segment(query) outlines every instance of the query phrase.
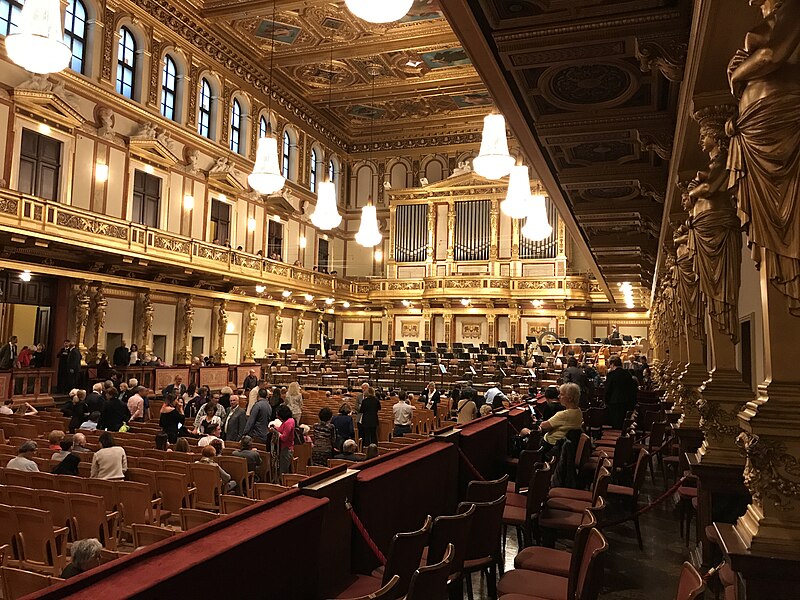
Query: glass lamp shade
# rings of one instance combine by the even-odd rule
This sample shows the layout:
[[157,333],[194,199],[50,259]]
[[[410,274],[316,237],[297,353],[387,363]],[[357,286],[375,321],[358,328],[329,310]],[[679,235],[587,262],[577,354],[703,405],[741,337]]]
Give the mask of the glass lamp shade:
[[26,0],[21,11],[19,27],[16,33],[8,35],[5,42],[8,56],[13,62],[31,72],[39,74],[55,73],[64,70],[69,64],[73,53],[64,41],[63,25],[60,0]]
[[531,197],[531,202],[527,220],[519,232],[527,239],[534,241],[541,241],[549,237],[552,233],[552,227],[548,221],[545,196],[540,194],[536,194]]
[[476,173],[488,179],[498,179],[509,174],[515,163],[515,158],[509,155],[504,115],[492,113],[484,117],[484,122],[481,145],[479,155],[473,159],[473,168]]
[[373,23],[387,23],[396,21],[406,16],[413,4],[413,0],[346,0],[345,4],[352,14],[365,21]]
[[364,247],[373,247],[382,242],[383,237],[379,230],[376,212],[376,207],[370,204],[366,206],[362,207],[362,213],[359,231],[355,234],[355,239],[358,244]]
[[286,179],[282,176],[278,162],[278,143],[276,138],[272,136],[266,136],[260,138],[258,142],[254,167],[253,171],[248,177],[248,183],[258,193],[266,195],[273,194],[283,189]]
[[329,230],[339,226],[343,218],[338,211],[335,184],[329,181],[323,181],[318,186],[318,194],[317,201],[314,213],[310,217],[312,224],[320,230]]
[[515,219],[522,219],[528,216],[531,206],[531,193],[529,177],[529,170],[527,166],[517,165],[511,168],[506,199],[500,204],[500,208],[503,213],[508,216]]

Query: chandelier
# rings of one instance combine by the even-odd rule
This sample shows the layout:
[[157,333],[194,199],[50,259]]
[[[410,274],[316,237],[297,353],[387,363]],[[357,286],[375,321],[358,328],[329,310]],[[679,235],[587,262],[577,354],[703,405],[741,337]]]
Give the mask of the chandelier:
[[484,123],[480,151],[478,156],[473,159],[473,168],[476,173],[488,179],[499,179],[509,174],[516,160],[509,154],[506,133],[505,119],[500,113],[490,113],[484,119]]
[[272,29],[268,92],[268,102],[266,135],[258,140],[256,155],[253,171],[248,177],[248,183],[257,192],[264,195],[270,195],[278,192],[283,189],[285,182],[278,161],[278,139],[273,135],[271,121],[272,115],[271,110],[273,71],[275,47],[275,34],[276,0],[273,0],[272,13]]
[[318,193],[316,206],[314,211],[310,217],[312,224],[320,230],[330,230],[340,225],[342,218],[338,211],[336,195],[336,188],[334,183],[328,180],[326,175],[326,179],[318,185]]
[[39,74],[47,74],[61,71],[69,65],[73,53],[64,41],[60,0],[26,0],[21,10],[19,27],[16,33],[8,35],[5,42],[8,56],[16,64],[31,72]]
[[376,207],[370,203],[366,206],[362,207],[362,213],[359,231],[355,234],[355,239],[358,244],[364,247],[373,247],[381,243],[383,236],[380,231],[377,219]]
[[546,205],[546,197],[540,193],[536,193],[531,196],[531,201],[527,219],[525,225],[521,228],[520,233],[527,239],[533,241],[542,241],[548,238],[552,233],[552,226],[549,224]]
[[346,0],[345,4],[352,14],[365,21],[373,23],[387,23],[396,21],[406,16],[413,4],[413,0]]
[[531,207],[531,193],[528,167],[523,165],[515,165],[511,169],[508,186],[507,195],[505,199],[500,205],[501,211],[506,215],[514,219],[522,219],[526,217]]
[[260,194],[269,195],[279,192],[285,186],[285,179],[281,173],[278,161],[278,141],[272,133],[269,123],[267,129],[267,135],[259,139],[257,147],[256,156],[253,172],[248,177],[248,184]]

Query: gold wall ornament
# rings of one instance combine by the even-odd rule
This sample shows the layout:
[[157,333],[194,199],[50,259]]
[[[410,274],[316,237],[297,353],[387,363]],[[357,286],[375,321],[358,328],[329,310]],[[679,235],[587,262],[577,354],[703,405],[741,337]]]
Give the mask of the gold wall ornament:
[[246,322],[245,337],[242,355],[243,357],[243,361],[247,363],[253,362],[255,358],[254,339],[257,327],[257,305],[253,304],[249,304],[246,313]]
[[277,352],[280,348],[283,324],[282,310],[279,306],[274,313],[272,333],[270,346],[273,352]]
[[224,365],[227,357],[227,352],[225,348],[225,337],[227,330],[228,317],[227,312],[227,300],[224,299],[215,305],[214,315],[216,319],[216,336],[217,340],[215,355],[216,362]]
[[104,343],[105,339],[105,330],[106,314],[108,302],[105,296],[104,286],[101,282],[97,286],[91,302],[91,310],[93,322],[93,342],[87,353],[87,362],[95,362],[105,351]]
[[181,318],[181,343],[177,355],[179,364],[190,364],[193,358],[191,344],[195,310],[194,312],[193,295],[186,295],[182,297],[183,307]]
[[763,437],[742,431],[737,438],[737,443],[747,458],[744,474],[745,484],[755,500],[763,504],[768,503],[783,511],[794,511],[800,498],[800,461],[787,451],[786,445],[781,439]]
[[303,351],[303,341],[305,326],[305,312],[301,312],[298,316],[296,320],[295,336],[294,343],[294,350],[298,352]]
[[91,297],[89,294],[89,281],[82,281],[75,289],[74,304],[74,334],[73,338],[84,359],[86,355],[85,337],[90,308]]
[[467,339],[481,339],[482,333],[482,328],[481,324],[467,323],[462,323],[462,338]]
[[401,334],[403,338],[419,338],[419,326],[418,322],[401,321]]

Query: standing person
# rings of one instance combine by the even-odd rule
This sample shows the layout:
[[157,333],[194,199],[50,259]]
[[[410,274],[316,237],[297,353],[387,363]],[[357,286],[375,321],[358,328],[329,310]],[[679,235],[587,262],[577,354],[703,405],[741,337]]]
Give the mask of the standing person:
[[403,435],[412,431],[411,427],[413,416],[413,407],[408,403],[406,391],[400,391],[397,396],[399,400],[392,406],[394,428],[393,435],[396,437],[402,437]]
[[38,343],[34,348],[30,366],[33,368],[41,368],[45,366],[46,360],[45,349],[43,343]]
[[250,389],[247,393],[248,402],[246,412],[249,417],[253,407],[258,400],[261,389],[266,391],[267,387],[266,380],[260,379],[254,387]]
[[623,369],[621,360],[619,356],[615,355],[609,358],[608,372],[605,384],[605,400],[609,415],[609,420],[613,429],[622,429],[626,414],[636,408],[637,384],[629,370]]
[[127,467],[127,459],[125,451],[122,447],[116,446],[113,436],[107,431],[101,434],[99,438],[101,449],[94,453],[91,468],[91,478],[119,481],[123,480]]
[[23,346],[19,353],[17,357],[16,363],[16,367],[23,368],[27,368],[31,366],[31,362],[33,355],[31,350],[29,346]]
[[[270,426],[279,436],[279,465],[281,474],[287,474],[291,472],[292,465],[295,433],[294,433],[296,425],[292,415],[291,411],[287,405],[282,404],[277,407],[277,417],[281,422],[278,427]],[[254,410],[251,414],[251,419],[253,416]]]
[[115,349],[112,356],[112,362],[115,367],[125,367],[129,366],[130,362],[130,351],[127,347],[127,342],[123,339],[121,342],[120,346]]
[[457,423],[462,424],[467,423],[479,417],[478,407],[473,399],[473,395],[469,391],[470,387],[461,391],[460,398],[457,407]]
[[574,383],[578,385],[581,390],[581,397],[580,404],[582,408],[588,408],[589,402],[589,384],[588,379],[583,369],[578,365],[578,361],[574,356],[570,356],[567,361],[567,365],[562,374],[563,383]]
[[291,410],[295,423],[299,425],[302,417],[303,399],[301,388],[298,382],[291,382],[288,387],[286,394],[285,401],[286,404]]
[[57,388],[59,392],[65,392],[69,389],[68,380],[69,376],[67,364],[67,360],[71,345],[71,341],[67,338],[56,356],[57,360]]
[[333,415],[331,409],[327,407],[323,407],[318,413],[319,422],[314,425],[312,429],[312,460],[314,465],[323,466],[327,466],[329,458],[332,458],[334,451],[334,442],[336,438],[336,428],[332,425],[331,420]]
[[425,403],[427,409],[433,410],[435,417],[437,414],[438,406],[441,396],[440,392],[436,388],[436,384],[433,382],[429,382],[425,390],[420,395],[420,401]]
[[246,394],[253,388],[258,384],[258,379],[256,373],[254,369],[250,369],[248,375],[243,382],[243,388]]
[[247,396],[243,395],[238,396],[234,394],[231,398],[232,409],[229,411],[223,426],[224,439],[230,441],[239,441],[243,436],[244,429],[247,422]]
[[110,388],[111,392],[107,391],[101,412],[100,420],[98,423],[98,428],[113,431],[119,431],[123,424],[129,420],[131,415],[127,405],[119,400],[113,388]]
[[94,383],[92,390],[87,396],[86,400],[87,407],[89,414],[96,411],[101,412],[104,401],[102,394],[103,387],[103,383]]
[[81,372],[82,356],[80,351],[76,345],[72,342],[70,342],[70,348],[66,359],[67,371],[67,380],[68,388],[73,388],[78,387]]
[[135,393],[128,399],[127,404],[128,409],[131,415],[129,421],[144,421],[144,410],[145,402],[144,397],[148,390],[143,386],[136,387]]
[[86,417],[91,412],[86,401],[86,392],[83,390],[78,390],[76,394],[72,396],[70,404],[64,409],[64,415],[70,417],[69,429],[70,433],[74,433],[76,429],[80,428]]
[[129,357],[129,366],[134,366],[138,364],[139,360],[138,346],[135,344],[131,344],[130,348]]
[[351,415],[351,408],[349,403],[345,402],[340,407],[339,414],[332,418],[332,423],[336,430],[336,436],[334,445],[337,450],[342,450],[345,440],[354,440],[355,434],[353,419]]
[[361,392],[356,395],[355,405],[354,408],[357,415],[357,422],[361,424],[361,404],[366,396],[370,386],[368,382],[364,382],[361,386]]
[[258,399],[250,412],[243,430],[243,435],[249,435],[258,442],[266,444],[269,431],[269,424],[272,417],[272,408],[267,398],[268,391],[265,387],[259,390]]
[[17,336],[11,336],[6,344],[0,347],[0,370],[10,370],[17,362]]
[[182,382],[182,375],[175,375],[174,382],[164,387],[161,394],[165,397],[170,394],[174,393],[176,397],[182,397],[187,390],[186,386]]
[[377,428],[379,423],[378,414],[381,409],[381,404],[375,394],[375,390],[370,386],[368,386],[360,407],[361,411],[361,420],[359,426],[359,433],[362,439],[362,447],[370,444],[377,443]]

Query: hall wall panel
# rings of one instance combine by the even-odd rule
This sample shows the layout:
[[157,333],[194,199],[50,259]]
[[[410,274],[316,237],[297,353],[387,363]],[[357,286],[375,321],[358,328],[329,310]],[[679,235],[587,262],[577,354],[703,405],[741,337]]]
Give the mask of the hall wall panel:
[[[760,291],[759,273],[755,268],[753,261],[749,257],[749,251],[745,244],[742,251],[741,283],[738,314],[740,318],[751,316],[751,343],[753,347],[751,355],[754,367],[754,385],[760,384],[764,379],[764,337],[762,320],[763,316]],[[741,370],[740,354],[741,350],[737,348],[737,365]]]
[[363,322],[343,322],[341,327],[342,335],[342,340],[352,338],[357,342],[361,339],[364,339],[365,328]]
[[257,317],[256,331],[254,337],[253,346],[256,358],[265,357],[265,351],[268,347],[269,343],[270,326],[271,320],[269,315],[258,314]]
[[113,146],[108,149],[109,171],[108,180],[106,186],[106,214],[116,218],[125,218],[125,212],[127,193],[126,187],[127,173],[127,157],[125,152],[118,148]]
[[[121,333],[123,337],[128,343],[129,348],[132,341],[133,324],[134,314],[134,301],[130,299],[108,297],[108,304],[106,312],[106,325],[105,329],[106,333]],[[108,352],[113,352],[113,349],[107,349]]]
[[204,337],[203,348],[203,354],[207,356],[210,355],[212,311],[208,308],[195,308],[195,313],[192,334],[193,337]]
[[456,342],[465,343],[471,343],[476,346],[482,343],[488,343],[488,329],[487,320],[482,317],[455,316],[453,340]]
[[152,331],[153,335],[162,335],[166,336],[166,349],[163,357],[159,357],[168,363],[172,363],[174,359],[175,327],[176,319],[176,306],[172,304],[153,303],[153,322]]
[[572,318],[567,320],[566,327],[566,337],[573,341],[578,337],[591,341],[592,335],[591,319],[578,319]]
[[[78,135],[76,139],[75,152],[75,161],[72,182],[72,205],[83,208],[88,210],[92,208],[93,185],[95,157],[95,144],[93,139]],[[67,157],[61,157],[63,161]]]

